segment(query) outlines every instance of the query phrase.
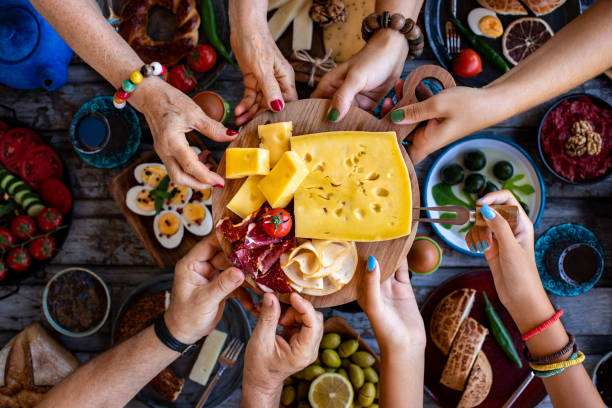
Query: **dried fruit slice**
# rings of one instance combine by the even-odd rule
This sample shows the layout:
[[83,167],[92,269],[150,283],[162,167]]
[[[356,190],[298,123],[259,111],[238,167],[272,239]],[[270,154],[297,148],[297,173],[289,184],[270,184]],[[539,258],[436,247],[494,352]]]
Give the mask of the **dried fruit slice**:
[[508,61],[515,65],[533,53],[555,34],[552,29],[543,19],[531,17],[524,17],[516,20],[508,26],[503,36],[502,41],[503,54]]

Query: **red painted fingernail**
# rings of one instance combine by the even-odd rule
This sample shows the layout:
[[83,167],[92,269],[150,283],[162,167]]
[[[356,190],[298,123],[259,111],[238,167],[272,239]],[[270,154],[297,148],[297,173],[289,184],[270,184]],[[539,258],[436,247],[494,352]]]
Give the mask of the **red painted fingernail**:
[[216,187],[220,188],[225,187],[221,184],[215,184],[214,187]]
[[282,100],[278,99],[271,101],[270,105],[271,105],[272,110],[276,111],[274,112],[278,112],[282,111],[283,107],[283,103]]
[[227,135],[230,136],[234,136],[238,134],[239,132],[235,130],[231,129],[228,129],[226,132]]

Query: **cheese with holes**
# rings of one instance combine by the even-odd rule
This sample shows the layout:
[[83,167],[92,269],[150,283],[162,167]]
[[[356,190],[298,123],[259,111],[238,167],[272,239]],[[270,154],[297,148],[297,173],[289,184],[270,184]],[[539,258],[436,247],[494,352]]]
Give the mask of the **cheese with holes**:
[[375,0],[344,0],[348,17],[344,23],[338,22],[332,24],[323,30],[323,35],[324,45],[326,50],[332,50],[331,57],[337,62],[344,62],[358,52],[365,46],[365,42],[362,38],[361,33],[361,27],[363,19],[375,11]]
[[193,366],[189,376],[189,379],[204,386],[208,383],[210,376],[214,369],[227,337],[227,334],[216,329],[206,336],[206,337],[196,361]]
[[308,174],[308,170],[305,163],[295,152],[288,151],[283,154],[278,162],[270,172],[270,174],[264,177],[258,184],[259,188],[272,208],[283,208],[287,206],[293,198],[295,192]]
[[370,132],[348,131],[295,136],[291,138],[291,149],[303,159],[310,173],[294,194],[294,221],[296,237],[340,241],[378,241],[397,238],[409,234],[411,229],[411,186],[408,172],[394,132]]
[[259,189],[258,184],[264,176],[252,175],[254,176],[249,176],[227,205],[226,207],[243,219],[258,209],[265,203],[266,199]]
[[270,166],[273,167],[280,159],[284,152],[290,150],[290,139],[292,135],[292,122],[280,122],[263,125],[258,125],[258,135],[260,139],[260,148],[269,150],[270,154]]
[[225,153],[226,163],[226,178],[233,179],[245,177],[252,175],[268,175],[270,170],[269,157],[269,150],[258,148],[228,148]]

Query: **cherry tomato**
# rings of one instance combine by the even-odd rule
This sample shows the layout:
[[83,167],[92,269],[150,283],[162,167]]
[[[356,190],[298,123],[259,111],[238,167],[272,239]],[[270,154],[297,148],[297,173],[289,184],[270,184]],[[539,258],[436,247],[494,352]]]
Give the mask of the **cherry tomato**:
[[471,49],[463,49],[453,63],[453,69],[454,73],[460,77],[465,78],[470,78],[475,76],[482,72],[482,62],[480,57],[477,52]]
[[4,261],[0,261],[0,281],[2,281],[7,276],[8,272],[8,267],[7,267],[5,262]]
[[263,226],[264,230],[270,237],[277,238],[281,238],[287,235],[290,231],[292,227],[292,220],[291,216],[288,211],[281,209],[271,209],[264,214],[263,219]]
[[216,64],[217,57],[214,48],[209,45],[205,44],[199,44],[194,49],[189,57],[189,66],[193,71],[201,73],[208,71]]
[[46,208],[41,211],[37,217],[37,223],[41,231],[46,232],[54,231],[57,228],[62,225],[62,217],[61,213],[57,210],[53,208]]
[[50,236],[43,236],[32,241],[29,245],[29,252],[31,256],[35,259],[40,260],[46,260],[50,259],[53,255],[56,248],[54,239]]
[[5,228],[0,228],[0,250],[4,250],[11,246],[15,244],[16,241],[14,236],[9,229]]
[[26,269],[30,266],[31,259],[27,251],[22,247],[17,247],[19,248],[14,248],[9,251],[7,258],[8,267],[13,270],[18,271],[22,271]]
[[180,90],[185,93],[188,93],[194,89],[196,85],[196,80],[194,76],[192,71],[181,64],[182,65],[177,65],[170,69],[168,82],[176,88]]
[[31,237],[35,234],[36,230],[36,226],[34,220],[30,217],[26,215],[20,215],[13,219],[11,226],[11,230],[14,236],[18,238],[23,240],[27,239]]

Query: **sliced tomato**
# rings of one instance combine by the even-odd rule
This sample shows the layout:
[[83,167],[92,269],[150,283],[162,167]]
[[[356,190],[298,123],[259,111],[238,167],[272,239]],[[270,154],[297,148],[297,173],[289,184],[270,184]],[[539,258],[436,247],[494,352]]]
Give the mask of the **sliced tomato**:
[[48,178],[42,184],[40,190],[40,194],[43,201],[47,206],[57,209],[64,215],[69,212],[72,204],[72,197],[67,187],[59,180],[55,178]]
[[20,174],[20,170],[21,160],[25,152],[29,151],[37,147],[46,146],[38,134],[26,128],[15,128],[8,131],[0,141],[0,161],[12,172],[16,174]]
[[63,166],[59,157],[55,151],[48,146],[44,145],[25,152],[22,158],[20,166],[20,174],[21,178],[34,188],[38,189],[43,181],[49,178],[61,178],[63,171]]

